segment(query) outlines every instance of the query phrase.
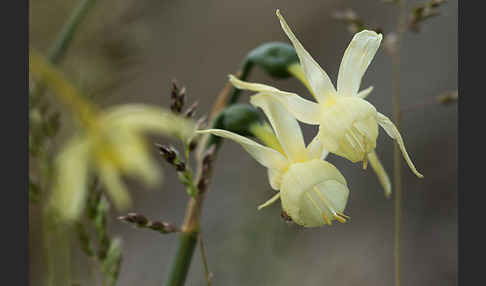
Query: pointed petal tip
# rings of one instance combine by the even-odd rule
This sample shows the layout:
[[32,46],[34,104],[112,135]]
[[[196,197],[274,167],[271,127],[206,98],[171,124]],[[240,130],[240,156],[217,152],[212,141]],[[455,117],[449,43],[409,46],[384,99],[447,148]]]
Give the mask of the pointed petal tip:
[[229,80],[234,87],[238,89],[245,89],[244,84],[246,83],[235,76],[231,74],[228,75],[229,79]]
[[382,39],[381,38],[384,36],[380,33],[378,33],[372,30],[365,30],[367,29],[363,30],[355,34],[356,35],[362,35],[366,34],[366,35],[374,37]]

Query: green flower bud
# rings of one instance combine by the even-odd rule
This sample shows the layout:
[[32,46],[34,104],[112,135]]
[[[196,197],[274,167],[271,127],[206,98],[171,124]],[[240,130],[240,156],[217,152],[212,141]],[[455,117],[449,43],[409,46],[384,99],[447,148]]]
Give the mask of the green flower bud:
[[269,42],[261,45],[250,52],[247,57],[248,61],[260,67],[267,73],[271,76],[277,78],[287,78],[291,76],[287,68],[291,65],[299,62],[299,60],[295,50],[291,45],[285,43],[277,42]]
[[[213,128],[217,129],[221,129],[233,132],[243,136],[252,136],[251,126],[256,124],[260,124],[261,122],[260,112],[254,107],[249,104],[233,104],[225,109],[216,117],[214,121]],[[215,144],[219,144],[222,138],[211,135],[208,142],[208,146]]]

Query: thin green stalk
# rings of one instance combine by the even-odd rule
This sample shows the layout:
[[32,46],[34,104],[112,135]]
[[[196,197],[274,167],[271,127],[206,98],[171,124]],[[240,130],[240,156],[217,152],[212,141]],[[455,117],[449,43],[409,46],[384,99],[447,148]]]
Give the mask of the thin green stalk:
[[[394,254],[395,276],[395,286],[401,286],[401,238],[402,198],[402,169],[401,152],[397,143],[395,143],[393,153],[394,175],[395,202],[394,241]],[[400,129],[401,122],[400,101],[400,47],[403,36],[406,30],[406,17],[405,0],[400,0],[398,3],[399,13],[397,25],[397,37],[394,49],[392,53],[393,71],[392,79],[393,81],[394,96],[392,97],[393,111],[393,116],[394,122],[398,129]]]
[[[75,7],[68,20],[62,29],[54,44],[50,49],[48,53],[47,57],[50,62],[54,64],[58,64],[63,58],[75,35],[77,31],[79,26],[89,11],[95,4],[96,0],[82,0],[77,7]],[[34,98],[40,95],[44,92],[44,85],[40,83],[28,93],[33,98]]]
[[207,259],[204,244],[204,243],[201,232],[199,235],[199,242],[200,252],[202,260],[206,278],[208,286],[211,286],[211,278],[212,274],[210,273],[207,261]]
[[[200,232],[200,223],[199,225],[200,215],[204,194],[200,194],[198,189],[198,193],[194,196],[190,198],[186,208],[186,213],[184,222],[181,233],[179,235],[179,243],[177,251],[173,261],[167,282],[164,286],[180,286],[184,285]],[[248,76],[251,70],[254,65],[247,60],[244,61],[241,73],[240,79],[245,80]],[[227,107],[237,102],[241,91],[233,87],[232,88],[226,106]],[[217,147],[221,146],[222,140],[210,140],[215,136],[209,136],[207,143],[203,143],[203,149],[207,150],[214,145]],[[198,182],[201,176],[202,168],[202,154],[199,159],[198,173],[194,182]]]
[[96,0],[82,0],[77,7],[75,7],[67,22],[64,26],[59,35],[54,45],[48,52],[48,59],[53,63],[58,63],[64,56],[66,51],[73,39],[78,27],[89,11],[95,4]]
[[180,285],[184,285],[190,265],[194,252],[195,248],[197,244],[198,230],[193,232],[182,232],[179,237],[179,246],[175,256],[169,278],[166,284],[167,286]]

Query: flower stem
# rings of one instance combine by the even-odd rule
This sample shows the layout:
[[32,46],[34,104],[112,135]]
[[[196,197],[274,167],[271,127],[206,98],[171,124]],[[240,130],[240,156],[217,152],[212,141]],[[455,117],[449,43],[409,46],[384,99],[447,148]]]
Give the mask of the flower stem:
[[79,25],[85,17],[90,9],[95,4],[96,0],[82,0],[82,2],[74,9],[67,22],[61,31],[58,38],[55,43],[49,51],[48,55],[48,59],[53,63],[57,63],[61,60],[73,38],[76,31]]
[[[196,195],[190,198],[187,205],[185,218],[181,233],[179,235],[179,246],[173,261],[166,286],[180,286],[184,285],[200,232],[200,216],[205,190],[198,189]],[[213,106],[213,109],[223,109],[237,102],[241,91],[233,87],[229,92],[222,95],[228,98],[222,100],[225,106]],[[206,137],[202,146],[203,150],[209,150],[212,146],[219,147],[223,140],[216,141],[208,140],[212,137]],[[240,79],[245,80],[249,74],[253,66],[249,61],[245,60],[241,73]],[[203,152],[200,152],[198,166],[197,175],[195,179],[196,185],[201,179],[203,168]],[[218,152],[216,147],[213,152]],[[217,101],[215,105],[221,102]],[[207,188],[207,184],[203,187]]]
[[172,270],[166,285],[170,286],[177,285],[184,285],[196,245],[197,244],[198,232],[194,231],[195,232],[182,232],[179,237],[179,246],[173,262]]
[[[63,58],[70,44],[71,44],[75,34],[80,24],[85,17],[88,13],[90,9],[94,6],[96,0],[83,0],[73,11],[68,20],[61,31],[57,39],[54,44],[50,49],[48,53],[47,59],[53,64],[58,64]],[[30,97],[35,98],[41,95],[44,91],[44,84],[40,83],[30,90],[29,93]]]
[[[394,254],[395,276],[395,286],[401,286],[401,228],[402,206],[402,166],[400,149],[397,143],[395,142],[393,153],[394,175],[395,203],[394,240]],[[393,116],[394,122],[398,129],[400,129],[401,122],[400,101],[400,47],[403,35],[406,29],[406,17],[405,0],[399,0],[398,2],[399,14],[397,24],[397,38],[395,44],[395,48],[392,53],[393,71],[392,79],[394,92],[394,96],[392,97],[393,111]]]

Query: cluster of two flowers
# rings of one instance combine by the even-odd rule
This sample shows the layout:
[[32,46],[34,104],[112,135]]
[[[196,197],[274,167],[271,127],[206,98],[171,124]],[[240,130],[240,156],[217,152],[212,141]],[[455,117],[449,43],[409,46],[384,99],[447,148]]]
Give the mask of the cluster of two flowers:
[[[263,208],[280,199],[284,210],[295,223],[307,227],[315,227],[325,225],[331,225],[333,220],[344,222],[349,218],[343,214],[348,198],[349,192],[345,178],[334,166],[324,160],[329,152],[356,162],[362,161],[366,165],[368,156],[375,156],[374,151],[378,134],[378,124],[382,127],[390,137],[396,140],[410,168],[419,177],[423,177],[415,168],[405,149],[401,136],[394,124],[364,99],[371,92],[372,87],[359,92],[361,79],[378,49],[382,38],[381,34],[365,30],[356,34],[345,52],[340,66],[336,90],[327,75],[304,48],[295,36],[277,9],[277,14],[283,29],[291,41],[298,55],[301,67],[299,77],[309,88],[317,103],[306,100],[293,93],[281,91],[275,88],[262,84],[243,82],[230,75],[230,80],[235,87],[256,92],[251,98],[251,104],[262,109],[267,117],[282,148],[274,148],[262,145],[247,138],[228,131],[215,129],[198,131],[202,133],[208,133],[230,139],[238,143],[256,160],[268,169],[268,177],[272,188],[279,193],[258,208]],[[297,120],[308,124],[319,125],[319,132],[306,148]]]

